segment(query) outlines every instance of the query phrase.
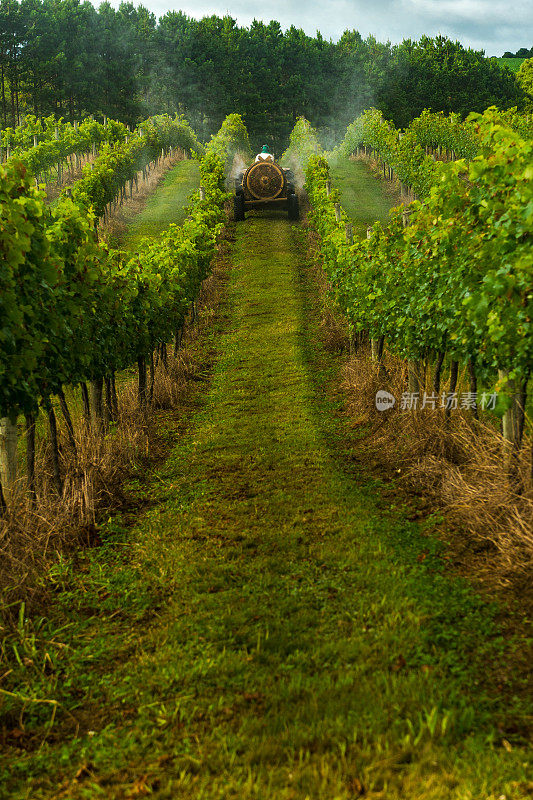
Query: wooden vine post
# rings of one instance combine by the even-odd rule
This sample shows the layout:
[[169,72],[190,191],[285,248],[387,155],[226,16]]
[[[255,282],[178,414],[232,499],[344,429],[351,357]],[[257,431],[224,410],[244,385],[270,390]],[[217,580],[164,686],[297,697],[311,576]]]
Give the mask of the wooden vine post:
[[351,223],[347,223],[346,226],[346,241],[348,245],[348,246],[352,246],[354,242],[353,230],[353,226]]
[[147,367],[145,358],[141,356],[137,358],[138,370],[138,400],[140,409],[142,410],[146,409],[147,401]]
[[420,361],[415,360],[413,361],[408,361],[408,392],[415,395],[420,395],[421,379],[421,368]]
[[92,421],[95,430],[102,432],[104,428],[103,419],[104,421],[103,404],[103,379],[100,377],[94,379],[91,383],[91,399]]
[[36,492],[35,469],[36,435],[35,416],[29,412],[26,416],[26,460],[27,482],[30,497],[33,503],[35,503],[37,496]]
[[[450,363],[450,371],[448,391],[448,396],[450,401],[456,391],[457,386],[459,371],[459,365],[457,360],[452,360]],[[447,402],[445,409],[445,418],[449,419],[451,412],[452,406],[451,402]]]
[[17,472],[17,428],[16,423],[9,417],[5,417],[0,420],[0,481],[4,490],[11,491],[16,480]]
[[524,387],[515,380],[508,378],[509,373],[505,370],[499,370],[498,374],[500,381],[505,381],[506,385],[506,389],[511,401],[509,407],[503,415],[502,424],[502,430],[503,436],[511,452],[511,455],[518,453],[520,449],[522,440],[525,418],[524,408],[525,406],[525,394]]
[[57,494],[61,496],[63,488],[60,468],[59,445],[58,427],[54,409],[50,401],[46,402],[46,410],[48,418],[52,458],[53,476],[54,483]]

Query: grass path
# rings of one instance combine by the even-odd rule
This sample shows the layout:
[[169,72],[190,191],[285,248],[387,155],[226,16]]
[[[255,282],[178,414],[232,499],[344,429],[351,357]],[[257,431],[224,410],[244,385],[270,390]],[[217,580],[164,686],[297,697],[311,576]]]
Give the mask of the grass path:
[[133,249],[141,238],[146,236],[155,238],[169,227],[171,223],[181,224],[185,217],[185,209],[189,195],[199,186],[199,171],[197,162],[193,160],[184,160],[176,163],[174,167],[170,169],[157,189],[147,200],[145,208],[140,212],[131,217],[129,221],[126,245],[129,249]]
[[382,183],[373,175],[367,163],[361,160],[340,159],[331,164],[330,172],[335,188],[339,189],[341,197],[341,203],[354,227],[354,233],[362,236],[366,235],[366,229],[377,221],[386,222],[390,208],[398,203],[392,194],[385,194]]
[[[465,583],[449,578],[439,547],[416,526],[381,504],[376,486],[346,471],[345,431],[334,390],[339,364],[320,345],[317,303],[303,257],[302,233],[280,217],[250,217],[238,230],[227,305],[204,345],[218,352],[214,374],[183,437],[150,483],[140,475],[139,486],[153,503],[132,531],[111,519],[103,544],[82,566],[57,573],[58,603],[38,633],[53,654],[55,695],[62,705],[46,742],[32,752],[8,749],[1,798],[128,798],[146,795],[194,800],[351,800],[359,796],[389,800],[488,800],[530,798],[523,700],[499,699],[493,681],[504,682],[512,644],[500,636],[495,608],[478,598]],[[27,725],[42,733],[52,709],[37,705],[28,709]],[[43,686],[31,685],[34,697],[44,697],[51,678],[43,668]]]

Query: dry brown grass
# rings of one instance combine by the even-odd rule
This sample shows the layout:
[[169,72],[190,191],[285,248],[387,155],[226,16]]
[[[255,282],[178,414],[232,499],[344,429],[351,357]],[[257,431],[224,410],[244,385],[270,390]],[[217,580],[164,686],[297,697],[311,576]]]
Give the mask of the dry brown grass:
[[60,436],[61,460],[63,490],[60,497],[54,484],[49,441],[42,433],[36,455],[37,499],[35,505],[30,501],[22,478],[9,503],[8,512],[0,521],[0,589],[5,597],[30,599],[39,578],[59,553],[65,553],[82,544],[94,544],[98,513],[105,509],[119,508],[126,500],[120,488],[125,476],[131,471],[131,464],[149,447],[149,437],[145,425],[133,424],[134,413],[128,402],[125,392],[121,392],[120,424],[110,433],[102,437],[93,430],[88,430],[82,420],[76,420],[76,458],[72,453],[64,435]]
[[203,284],[194,321],[189,314],[180,350],[175,353],[173,344],[168,344],[166,364],[156,355],[153,397],[146,412],[139,409],[136,374],[130,370],[117,378],[119,411],[116,422],[111,422],[104,436],[87,426],[77,399],[77,389],[67,393],[75,428],[76,456],[71,449],[62,417],[57,408],[63,489],[60,497],[54,485],[51,450],[44,420],[39,420],[36,452],[37,502],[31,503],[24,476],[9,499],[8,511],[0,521],[0,591],[3,597],[3,613],[24,599],[27,607],[42,602],[41,578],[58,558],[81,547],[99,544],[98,526],[102,518],[118,512],[126,523],[135,517],[147,501],[124,489],[128,479],[152,468],[158,460],[165,458],[174,439],[185,428],[193,397],[199,385],[207,380],[212,366],[212,354],[201,346],[202,335],[211,324],[225,290],[227,271],[227,244],[221,240],[213,273]]
[[[470,411],[453,410],[447,420],[441,408],[402,412],[397,401],[394,408],[382,413],[375,408],[375,397],[377,389],[385,389],[398,398],[407,390],[405,365],[388,354],[384,359],[386,377],[371,360],[366,347],[350,359],[344,371],[344,387],[348,396],[349,413],[356,424],[367,429],[360,444],[366,455],[386,476],[399,478],[402,484],[430,499],[434,508],[444,511],[458,550],[472,549],[477,555],[477,567],[502,585],[523,584],[533,567],[533,484],[531,478],[531,435],[526,436],[516,467],[518,475],[510,478],[507,445],[487,414],[484,419],[476,420]],[[458,391],[467,390],[469,386],[458,384]]]

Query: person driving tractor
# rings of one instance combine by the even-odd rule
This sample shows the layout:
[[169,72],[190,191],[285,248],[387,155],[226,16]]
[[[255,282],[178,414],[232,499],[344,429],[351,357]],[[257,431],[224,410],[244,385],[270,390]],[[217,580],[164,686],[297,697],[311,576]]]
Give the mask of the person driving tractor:
[[299,202],[296,186],[295,176],[292,170],[277,163],[268,146],[264,145],[255,158],[252,164],[245,169],[238,171],[233,180],[235,189],[234,200],[234,221],[245,221],[247,211],[255,211],[263,209],[285,209],[288,213],[289,220],[299,220]]
[[269,151],[269,147],[265,144],[262,148],[262,152],[258,153],[255,159],[256,162],[263,161],[274,161],[274,157]]

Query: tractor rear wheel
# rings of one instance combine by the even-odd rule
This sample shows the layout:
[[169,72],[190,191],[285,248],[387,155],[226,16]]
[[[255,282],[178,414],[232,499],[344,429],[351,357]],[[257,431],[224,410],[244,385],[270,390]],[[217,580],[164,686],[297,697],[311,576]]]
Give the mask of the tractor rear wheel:
[[290,220],[298,220],[300,215],[299,214],[299,203],[298,196],[294,193],[288,194],[288,216]]
[[245,220],[245,202],[243,194],[235,194],[234,197],[234,221],[241,221]]

